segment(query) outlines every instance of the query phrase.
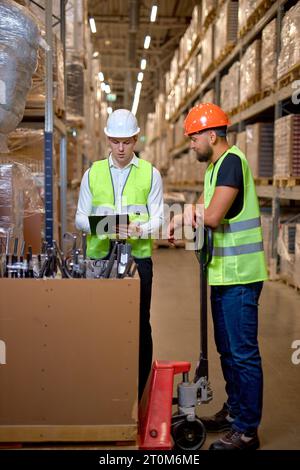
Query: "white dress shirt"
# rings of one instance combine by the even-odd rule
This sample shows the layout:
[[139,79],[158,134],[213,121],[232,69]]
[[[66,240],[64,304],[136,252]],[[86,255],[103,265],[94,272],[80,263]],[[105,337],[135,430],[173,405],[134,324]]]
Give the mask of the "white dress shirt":
[[[141,231],[141,236],[144,237],[158,233],[159,229],[163,223],[164,216],[163,209],[163,188],[161,176],[158,170],[153,167],[152,184],[150,192],[148,197],[147,206],[149,214],[149,221],[140,224]],[[81,183],[78,203],[76,215],[76,228],[90,234],[90,232],[88,216],[92,213],[92,194],[89,185],[89,174],[90,168],[84,174]],[[123,189],[130,171],[131,165],[139,166],[139,160],[135,154],[129,164],[123,168],[118,167],[114,161],[110,153],[109,162],[115,195],[116,213],[120,214],[126,212],[122,207],[122,195]]]

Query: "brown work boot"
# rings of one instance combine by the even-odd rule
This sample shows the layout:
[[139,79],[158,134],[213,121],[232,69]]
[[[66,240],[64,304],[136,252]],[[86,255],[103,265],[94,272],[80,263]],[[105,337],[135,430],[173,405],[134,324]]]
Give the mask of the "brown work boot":
[[218,440],[211,444],[209,450],[255,450],[259,448],[260,444],[258,437],[256,433],[250,436],[238,431],[231,430]]
[[234,420],[229,414],[227,406],[225,402],[222,409],[214,415],[210,417],[200,417],[200,419],[204,425],[206,429],[207,432],[221,432],[226,431],[231,429],[232,424]]

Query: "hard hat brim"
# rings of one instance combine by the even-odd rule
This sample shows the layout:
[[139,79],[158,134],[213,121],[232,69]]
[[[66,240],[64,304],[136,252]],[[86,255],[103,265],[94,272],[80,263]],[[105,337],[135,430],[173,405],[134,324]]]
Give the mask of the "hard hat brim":
[[130,138],[134,136],[139,134],[140,132],[140,128],[136,128],[138,129],[133,133],[124,135],[119,135],[121,133],[116,134],[112,133],[110,133],[107,131],[107,127],[104,128],[104,133],[105,133],[107,137],[118,138]]

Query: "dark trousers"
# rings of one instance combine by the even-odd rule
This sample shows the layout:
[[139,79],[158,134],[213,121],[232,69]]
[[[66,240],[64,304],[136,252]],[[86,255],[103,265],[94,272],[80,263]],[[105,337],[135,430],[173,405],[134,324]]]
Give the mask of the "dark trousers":
[[135,262],[137,263],[138,271],[140,278],[140,327],[139,350],[139,399],[141,399],[144,388],[151,370],[153,349],[150,319],[150,311],[152,287],[153,267],[152,258],[147,258],[141,259],[135,258]]
[[261,419],[262,410],[263,376],[257,336],[258,330],[258,302],[263,285],[262,281],[243,285],[217,286],[211,286],[211,301],[216,345],[221,358],[221,362],[224,378],[226,382],[226,390],[228,397],[227,403],[230,414],[234,419],[233,429],[242,432],[252,433],[256,431]]

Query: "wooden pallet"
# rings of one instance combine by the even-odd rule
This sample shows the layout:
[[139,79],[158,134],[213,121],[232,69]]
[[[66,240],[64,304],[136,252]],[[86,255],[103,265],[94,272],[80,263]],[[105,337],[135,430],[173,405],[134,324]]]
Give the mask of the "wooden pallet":
[[289,85],[289,84],[298,79],[300,79],[300,62],[294,66],[283,76],[278,80],[278,84],[279,88],[282,88]]
[[261,178],[256,178],[255,180],[255,184],[259,186],[271,186],[273,183],[273,178],[263,178],[259,177]]
[[293,279],[287,276],[284,276],[279,278],[280,281],[289,287],[290,287],[298,293],[300,293],[300,286],[296,285]]
[[219,57],[213,61],[214,68],[215,67],[217,67],[230,53],[234,48],[235,46],[236,45],[232,42],[228,42],[230,43],[227,43],[221,52]]
[[260,91],[253,95],[245,101],[238,106],[238,112],[241,112],[250,107],[262,99],[261,96],[262,96],[262,92]]
[[211,11],[206,18],[203,24],[204,33],[207,30],[210,25],[214,20],[215,19],[217,14],[217,10],[215,8],[211,10]]
[[300,185],[300,178],[298,177],[276,177],[275,175],[274,179],[274,183],[273,181],[274,186],[281,188],[289,188],[294,187]]

